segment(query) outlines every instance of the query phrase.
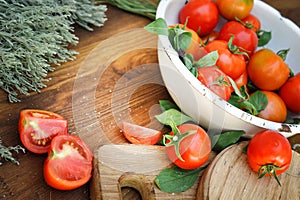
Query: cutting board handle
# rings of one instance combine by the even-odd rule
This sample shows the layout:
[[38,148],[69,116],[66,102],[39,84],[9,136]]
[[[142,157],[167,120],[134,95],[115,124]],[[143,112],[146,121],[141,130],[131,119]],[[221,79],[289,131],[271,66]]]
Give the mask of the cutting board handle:
[[119,187],[120,191],[123,187],[128,187],[136,189],[140,194],[143,200],[155,200],[155,191],[153,182],[144,175],[142,174],[138,174],[130,172],[127,172],[120,176],[119,180]]

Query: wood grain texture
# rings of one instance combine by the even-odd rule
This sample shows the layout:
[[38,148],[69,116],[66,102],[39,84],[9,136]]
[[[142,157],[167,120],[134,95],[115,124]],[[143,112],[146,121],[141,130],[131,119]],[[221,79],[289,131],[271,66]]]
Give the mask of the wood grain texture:
[[[99,148],[97,152],[97,158],[95,161],[95,167],[96,173],[94,173],[93,180],[96,187],[91,188],[91,195],[92,199],[102,200],[121,199],[121,189],[125,187],[133,188],[140,193],[140,198],[132,197],[123,197],[123,199],[135,199],[156,200],[171,199],[178,200],[180,199],[191,200],[195,199],[199,182],[202,175],[203,171],[199,173],[199,176],[194,185],[187,191],[180,193],[167,193],[158,189],[154,182],[154,180],[159,173],[164,169],[174,165],[169,160],[166,154],[164,146],[123,144],[115,145],[110,145],[105,145]],[[214,158],[215,153],[211,153],[210,161]]]
[[[21,96],[21,102],[12,104],[7,101],[6,93],[0,90],[0,138],[6,146],[12,146],[20,144],[17,127],[20,109],[31,108],[49,110],[65,116],[68,120],[70,133],[77,133],[86,126],[90,129],[94,129],[90,125],[95,123],[95,118],[91,119],[87,113],[83,111],[81,116],[85,119],[79,123],[76,122],[77,114],[74,118],[73,101],[73,91],[78,72],[85,60],[97,46],[107,39],[114,35],[136,28],[142,28],[150,22],[149,19],[133,14],[128,13],[108,5],[108,10],[107,14],[108,20],[103,27],[97,28],[92,32],[86,31],[79,27],[75,27],[75,34],[79,37],[80,41],[78,45],[71,48],[79,52],[76,60],[65,63],[60,66],[53,72],[49,73],[49,77],[53,78],[47,84],[47,88],[42,89],[40,94],[33,93],[29,96]],[[129,114],[129,119],[138,124],[160,129],[162,127],[154,121],[152,116],[159,111],[157,104],[158,99],[166,99],[170,98],[164,86],[157,84],[149,83],[137,88],[133,93],[129,90],[130,98],[129,106],[123,107],[119,105],[113,110],[115,115],[112,114],[111,103],[113,90],[121,77],[128,79],[134,79],[133,74],[123,77],[127,72],[143,63],[153,63],[157,62],[157,52],[151,48],[146,50],[129,52],[117,59],[104,71],[104,75],[98,82],[94,97],[96,101],[95,105],[90,105],[94,110],[94,114],[101,129],[106,134],[110,142],[117,143],[128,143],[120,134],[118,124],[118,118]],[[20,162],[20,166],[9,163],[0,166],[0,199],[10,200],[21,199],[29,200],[48,199],[75,199],[73,200],[89,199],[89,184],[73,191],[60,191],[52,189],[44,183],[42,168],[46,155],[38,155],[27,152],[24,154],[15,155]],[[299,13],[300,1],[296,0],[264,0],[279,10],[285,16],[291,19],[299,25],[300,21]],[[158,66],[154,66],[151,70],[147,71],[145,80],[162,81],[159,72]],[[99,146],[98,140],[93,138],[96,130],[91,130],[93,135],[81,133],[80,136],[85,140],[95,149]],[[85,88],[79,93],[84,100],[91,91],[88,82]],[[115,105],[122,100],[122,94],[118,94],[114,100]],[[123,194],[130,197],[133,193],[127,188]],[[136,70],[136,76],[143,72]]]
[[213,199],[225,200],[246,199],[254,199],[277,200],[300,199],[300,155],[299,153],[293,152],[293,160],[290,167],[287,172],[278,176],[282,186],[279,186],[273,177],[264,177],[260,179],[257,178],[257,174],[250,168],[247,162],[247,157],[243,150],[247,143],[247,141],[236,145],[233,145],[218,154],[206,170],[201,180],[197,194],[198,199],[204,200]]

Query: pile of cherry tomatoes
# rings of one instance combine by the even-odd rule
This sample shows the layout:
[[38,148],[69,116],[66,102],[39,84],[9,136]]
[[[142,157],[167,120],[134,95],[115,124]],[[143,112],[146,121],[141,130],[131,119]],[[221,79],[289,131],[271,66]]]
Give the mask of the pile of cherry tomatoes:
[[[180,11],[179,16],[179,22],[181,27],[192,34],[192,41],[184,53],[192,54],[195,60],[199,59],[209,52],[217,51],[219,55],[216,66],[204,67],[198,69],[198,78],[205,86],[214,85],[210,89],[225,100],[228,101],[234,91],[228,78],[229,77],[233,80],[238,88],[245,87],[250,97],[253,92],[258,90],[265,94],[268,102],[264,110],[260,111],[258,116],[265,119],[277,122],[286,122],[288,110],[296,113],[300,113],[300,74],[294,75],[290,68],[285,62],[285,58],[288,50],[284,51],[275,52],[271,49],[263,47],[264,44],[258,49],[260,37],[261,25],[259,18],[251,13],[254,4],[254,0],[189,0]],[[217,32],[216,28],[222,16],[226,21]],[[220,77],[222,77],[222,82],[227,84],[213,84],[217,82],[220,83]]]

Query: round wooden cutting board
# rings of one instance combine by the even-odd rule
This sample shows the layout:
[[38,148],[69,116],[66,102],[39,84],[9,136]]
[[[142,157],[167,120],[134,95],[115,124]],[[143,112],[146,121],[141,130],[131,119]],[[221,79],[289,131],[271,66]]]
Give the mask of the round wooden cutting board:
[[300,154],[296,152],[293,152],[293,159],[290,167],[286,173],[279,175],[279,179],[282,186],[280,186],[273,177],[264,177],[258,180],[257,173],[252,171],[247,162],[247,157],[243,150],[247,143],[248,142],[243,142],[229,147],[217,155],[207,169],[201,180],[197,193],[197,199],[201,199],[205,200],[209,199],[228,200],[234,199],[235,200],[243,200],[241,199],[250,200],[262,199],[267,200],[296,200],[300,199]]

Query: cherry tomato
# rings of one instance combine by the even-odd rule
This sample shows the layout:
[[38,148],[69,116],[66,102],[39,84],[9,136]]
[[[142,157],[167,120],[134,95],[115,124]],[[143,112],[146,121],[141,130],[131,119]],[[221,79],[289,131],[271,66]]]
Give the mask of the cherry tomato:
[[244,58],[243,55],[239,54],[235,54],[235,53],[230,51],[228,47],[228,42],[223,40],[215,40],[213,41],[208,43],[206,47],[204,48],[208,51],[206,52],[218,51],[219,57],[216,64],[220,69],[222,71],[229,76],[234,80],[238,78],[242,75],[246,69],[246,63]]
[[287,114],[287,109],[284,102],[279,95],[278,96],[275,92],[269,91],[260,91],[266,95],[268,102],[268,103],[265,109],[260,112],[258,116],[264,119],[265,119],[276,122],[283,122],[286,120]]
[[39,110],[27,109],[21,111],[20,114],[19,124],[18,127],[21,141],[25,148],[34,153],[42,154],[47,153],[50,146],[51,140],[56,136],[62,134],[68,134],[67,120],[63,117],[55,113],[49,111]]
[[187,26],[195,31],[201,36],[203,36],[209,34],[216,26],[218,22],[219,18],[219,14],[218,9],[215,3],[211,0],[192,0],[185,4],[185,6],[180,10],[179,17],[179,22],[184,25],[187,20]]
[[[238,78],[234,80],[235,83],[239,90],[240,89],[242,88],[240,87],[247,85],[248,81],[248,75],[246,69],[245,72]],[[235,91],[234,90],[233,86],[232,88],[231,86],[231,92]]]
[[243,24],[244,22],[246,27],[250,27],[252,31],[253,30],[255,32],[261,29],[261,23],[259,19],[254,15],[252,14],[250,14],[242,20]]
[[73,135],[58,135],[52,140],[48,156],[44,164],[44,177],[47,184],[52,187],[59,190],[72,190],[77,188],[87,183],[91,176],[93,155],[91,151],[84,141],[78,137]]
[[192,38],[191,42],[189,46],[185,51],[185,54],[192,54],[194,58],[194,60],[198,60],[203,57],[203,56],[207,54],[207,53],[203,47],[201,47],[201,43],[202,43],[201,39],[198,34],[198,33],[194,31],[194,30],[187,27],[182,24],[175,24],[177,25],[170,26],[170,28],[174,28],[178,27],[191,33],[192,34]]
[[256,49],[258,45],[258,38],[256,33],[252,30],[248,28],[241,23],[236,21],[230,21],[226,23],[225,23],[221,29],[219,35],[218,39],[222,40],[229,41],[232,36],[234,37],[233,40],[232,44],[235,45],[240,48],[240,50],[248,54],[248,56],[251,56]]
[[254,1],[252,0],[216,0],[216,3],[220,13],[225,19],[230,20],[235,20],[235,18],[241,19],[241,20],[245,18],[245,17],[249,15],[253,7],[254,3]]
[[218,67],[214,66],[208,66],[206,67],[198,68],[198,80],[213,92],[226,101],[228,101],[231,95],[231,88],[230,81],[225,73],[221,71]]
[[162,135],[163,134],[159,131],[145,127],[130,123],[126,122],[122,122],[122,132],[126,139],[132,143],[133,144],[146,144],[153,145],[157,143],[161,137]]
[[[193,124],[183,124],[178,126],[178,130],[179,130],[181,135],[189,131],[196,131],[195,133],[188,136],[183,139],[179,144],[179,152],[183,160],[184,161],[180,160],[176,153],[174,146],[167,146],[166,151],[169,158],[174,164],[183,169],[194,169],[199,167],[203,165],[208,159],[210,155],[211,149],[211,142],[209,137],[205,130],[203,130],[200,126]],[[171,132],[170,135],[174,135],[174,132]]]
[[246,69],[245,72],[238,78],[234,80],[238,88],[240,89],[242,86],[247,85],[248,81],[248,75]]
[[270,49],[260,49],[252,55],[248,63],[247,68],[248,75],[250,79],[256,86],[262,90],[276,90],[280,88],[287,80],[289,76],[290,72],[288,65],[283,61],[284,60]]
[[[289,141],[282,135],[278,132],[270,130],[265,130],[257,133],[250,141],[247,150],[247,156],[248,162],[251,168],[256,172],[260,174],[266,172],[267,176],[271,175],[276,176],[284,172],[289,168],[292,158],[292,150]],[[276,171],[276,167],[279,168]]]
[[207,44],[207,43],[217,39],[219,35],[219,32],[214,30],[212,32],[207,35],[203,37],[202,36],[202,41],[203,45]]
[[280,89],[279,92],[279,94],[285,103],[288,109],[293,112],[298,113],[300,113],[300,73],[298,73],[298,74],[288,79]]

